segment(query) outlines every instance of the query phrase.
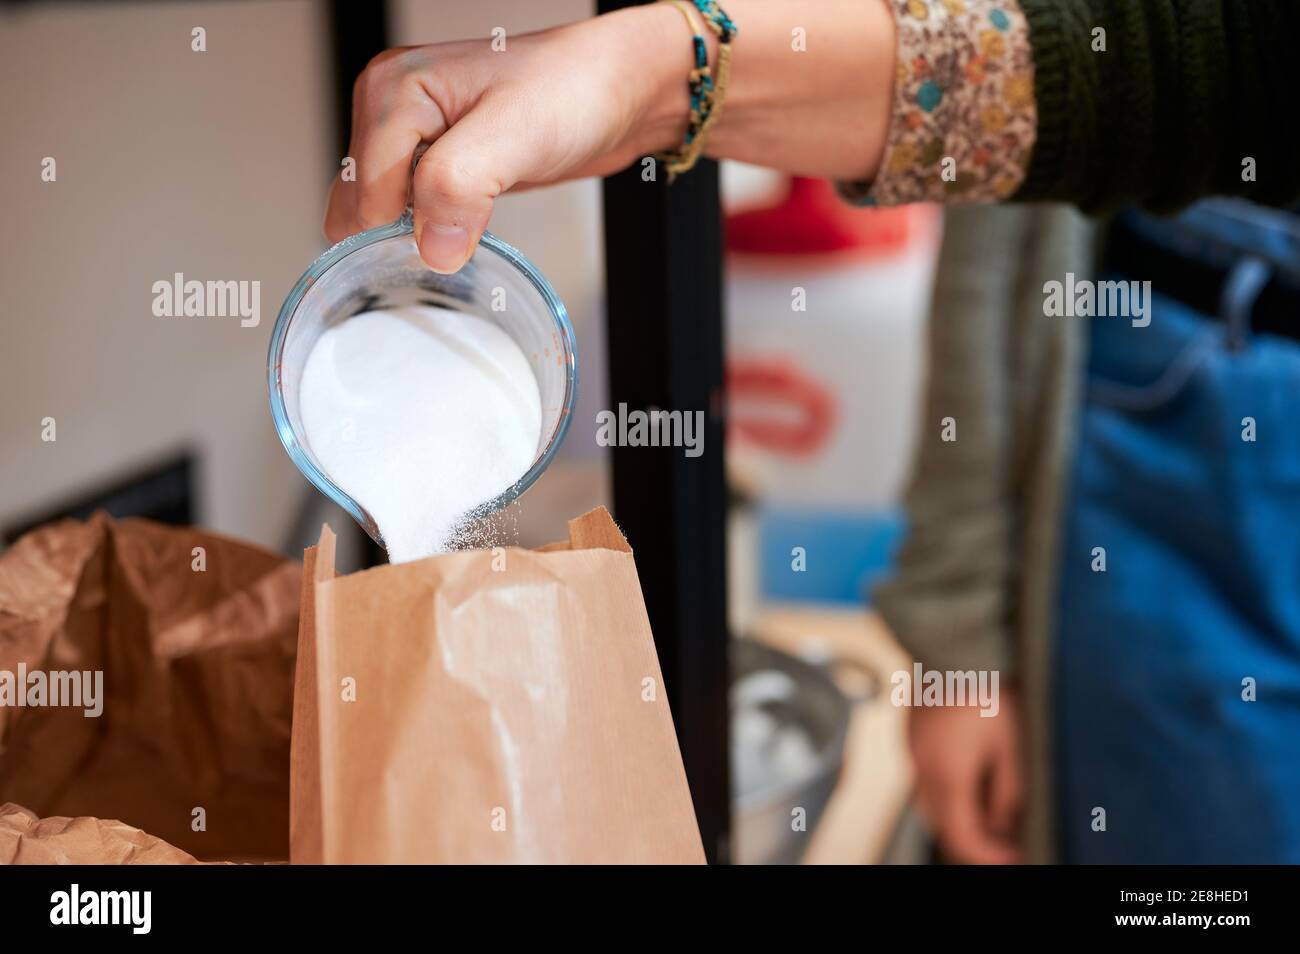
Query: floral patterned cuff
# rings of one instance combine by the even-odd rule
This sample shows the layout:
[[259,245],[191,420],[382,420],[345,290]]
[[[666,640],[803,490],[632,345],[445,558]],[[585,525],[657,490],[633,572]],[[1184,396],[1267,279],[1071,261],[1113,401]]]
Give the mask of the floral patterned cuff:
[[874,181],[839,183],[840,192],[851,201],[864,204],[892,205],[918,201],[965,202],[995,201],[1009,198],[1024,180],[1035,138],[1037,116],[1034,92],[1034,67],[1028,24],[1016,0],[890,0],[897,24],[898,43],[893,115],[880,171]]

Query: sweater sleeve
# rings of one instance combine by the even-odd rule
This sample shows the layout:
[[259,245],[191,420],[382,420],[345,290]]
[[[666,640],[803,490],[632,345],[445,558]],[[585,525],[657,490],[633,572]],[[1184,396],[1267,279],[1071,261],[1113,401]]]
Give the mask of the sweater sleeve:
[[1264,204],[1282,204],[1300,194],[1300,126],[1296,121],[1295,92],[1300,86],[1300,5],[1293,0],[1018,0],[1029,25],[1036,71],[1035,93],[1039,117],[1034,155],[1017,200],[1064,199],[1088,211],[1101,211],[1131,202],[1159,211],[1175,209],[1208,194],[1240,195]]
[[924,411],[906,497],[908,530],[891,576],[875,587],[873,602],[901,644],[928,668],[943,670],[991,669],[1010,677],[1025,670],[1026,684],[1040,685],[1050,624],[1061,506],[1082,373],[1083,325],[1042,321],[1043,280],[1071,271],[1090,272],[1092,231],[1088,221],[1063,205],[1009,205],[954,208],[947,216],[927,334],[929,374],[924,397]]
[[[841,184],[849,199],[872,204],[917,201],[1065,201],[1095,214],[1131,204],[1169,212],[1207,195],[1236,195],[1267,205],[1282,205],[1300,197],[1300,123],[1296,122],[1295,90],[1300,89],[1300,3],[1295,0],[892,0],[899,37],[894,113],[880,173],[875,182]],[[913,73],[922,56],[934,63],[959,63],[959,70],[944,69],[922,93]],[[1001,44],[981,39],[994,20],[1004,37]],[[986,134],[990,119],[1006,133],[994,139]],[[1026,75],[1032,84],[1032,107],[1023,103]],[[947,176],[938,164],[950,158]]]
[[1012,373],[1007,361],[1019,267],[1029,231],[1030,209],[965,209],[947,218],[928,330],[928,373],[923,420],[905,501],[909,527],[892,575],[875,588],[872,600],[900,643],[929,669],[991,669],[1011,676],[1015,661],[1010,628],[1015,519],[1013,502],[1008,492],[1012,412]]

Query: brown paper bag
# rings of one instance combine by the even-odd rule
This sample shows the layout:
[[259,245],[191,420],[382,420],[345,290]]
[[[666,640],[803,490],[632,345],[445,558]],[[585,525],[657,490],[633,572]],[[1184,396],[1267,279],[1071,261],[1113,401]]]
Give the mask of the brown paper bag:
[[202,864],[191,855],[147,833],[118,821],[88,817],[70,818],[57,816],[41,819],[36,814],[11,803],[0,804],[0,865],[94,864],[98,865],[163,864]]
[[102,713],[89,719],[79,707],[0,707],[0,806],[0,843],[0,860],[76,860],[116,863],[126,860],[285,859],[288,851],[288,757],[300,568],[292,561],[205,531],[130,520],[116,522],[101,514],[86,522],[64,521],[30,532],[0,556],[0,671],[102,671]]
[[604,508],[570,522],[570,540],[535,552],[515,548],[461,552],[339,577],[334,572],[334,534],[326,528],[305,559],[292,746],[291,859],[296,863],[596,863],[600,862],[703,863],[704,856],[631,551]]

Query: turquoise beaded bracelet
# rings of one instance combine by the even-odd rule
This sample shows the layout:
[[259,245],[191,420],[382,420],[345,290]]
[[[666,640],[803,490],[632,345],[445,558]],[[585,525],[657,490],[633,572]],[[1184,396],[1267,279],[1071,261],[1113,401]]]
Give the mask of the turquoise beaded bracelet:
[[690,95],[690,115],[687,132],[681,148],[658,156],[666,164],[670,183],[675,176],[692,168],[701,154],[705,135],[718,118],[729,80],[731,42],[739,30],[715,0],[689,0],[711,30],[718,37],[719,47],[716,75],[708,66],[706,44],[691,15],[687,0],[665,0],[680,8],[693,33],[694,67],[688,76],[688,87]]

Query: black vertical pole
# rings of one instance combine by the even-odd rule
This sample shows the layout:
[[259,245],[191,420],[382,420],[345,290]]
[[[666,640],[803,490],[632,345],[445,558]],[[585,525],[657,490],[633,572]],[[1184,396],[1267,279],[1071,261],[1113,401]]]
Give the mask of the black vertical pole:
[[[724,448],[723,439],[722,234],[717,163],[704,161],[669,187],[662,166],[648,182],[641,163],[604,181],[604,221],[608,311],[607,327],[610,409],[704,412],[704,453],[691,459],[681,448],[613,447],[613,492],[616,517],[633,548],[705,848],[710,863],[729,859],[729,813]],[[632,0],[597,0],[600,13],[632,4]]]
[[[370,59],[391,46],[388,31],[388,0],[374,0],[364,3],[346,0],[328,0],[329,34],[334,72],[335,108],[338,157],[335,163],[343,161],[350,143],[353,86],[358,75],[363,71]],[[351,527],[362,539],[362,565],[369,567],[388,562],[386,551],[357,528]]]
[[339,161],[345,155],[349,144],[353,85],[358,75],[363,71],[369,60],[390,46],[388,31],[388,0],[369,0],[363,4],[352,0],[328,0],[331,51],[334,68],[335,107],[339,148]]

